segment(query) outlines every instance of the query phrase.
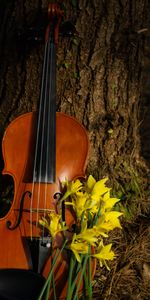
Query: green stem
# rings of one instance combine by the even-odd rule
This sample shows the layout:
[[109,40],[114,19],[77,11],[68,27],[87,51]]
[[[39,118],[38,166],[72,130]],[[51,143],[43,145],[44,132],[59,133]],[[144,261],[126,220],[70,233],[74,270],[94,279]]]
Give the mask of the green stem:
[[[42,297],[46,289],[48,290],[50,289],[51,281],[52,276],[55,265],[55,262],[56,264],[58,258],[60,254],[60,251],[58,255],[58,252],[59,250],[57,249],[54,257],[50,272],[42,289],[40,294],[38,298],[38,300],[42,300]],[[47,297],[47,291],[46,294],[46,298],[45,300],[49,299]]]
[[83,276],[86,271],[87,261],[88,259],[88,255],[86,255],[84,259],[84,260],[81,273],[79,279],[78,284],[76,289],[74,298],[72,299],[76,300],[78,296],[78,292],[81,284],[82,278],[83,280]]
[[92,273],[91,266],[91,248],[89,245],[89,251],[88,266],[88,290],[89,300],[92,300],[92,276],[91,271]]
[[[87,276],[86,269],[83,274],[85,286],[85,291],[87,291],[87,295],[89,296],[88,299],[91,300],[92,300],[92,284],[91,269],[91,262],[90,249],[90,245],[89,248],[89,255],[86,257],[88,257],[88,279]],[[75,283],[76,285],[77,278],[77,276],[75,280],[74,279]],[[75,285],[72,285],[72,289],[74,289]],[[84,296],[86,295],[82,295],[83,300],[85,298]],[[87,262],[87,258],[85,257],[84,256],[84,260],[86,259]],[[80,266],[78,265],[81,270],[81,264]],[[82,260],[83,262],[83,257]],[[78,268],[77,269],[78,271]]]
[[85,256],[81,256],[81,263],[78,263],[76,271],[76,276],[72,284],[72,293],[74,291],[76,284],[79,274],[79,273],[81,269],[82,264],[84,257]]
[[86,255],[81,255],[81,263],[78,263],[78,265],[76,269],[76,276],[73,282],[72,283],[72,294],[73,292],[74,291],[76,286],[77,280],[79,277],[79,273],[81,270],[82,264],[83,266],[82,271],[84,267],[84,264],[86,268],[87,261],[88,259],[88,277],[87,279],[86,271],[84,268],[83,274],[81,278],[81,281],[83,276],[84,276],[85,288],[86,289],[89,296],[89,299],[91,300],[92,298],[92,286],[91,269],[91,256],[90,258],[91,249],[89,245],[89,251],[88,255],[84,256]]
[[[59,249],[57,249],[54,257],[53,260],[52,264],[51,269],[44,285],[39,296],[37,300],[42,300],[43,295],[47,287],[48,290],[50,290],[51,281],[54,269],[57,261],[65,246],[67,242],[67,240],[65,240],[63,245],[61,249],[60,248],[60,252]],[[49,295],[47,291],[45,300],[48,300]]]
[[[84,278],[85,289],[84,290],[86,291],[86,295],[85,294],[86,297],[87,300],[87,296],[86,296],[87,294],[88,295],[88,299],[91,300],[92,300],[92,287],[91,282],[92,282],[90,278],[91,278],[91,276],[89,272],[91,271],[88,269],[88,275],[87,277],[87,272],[85,272],[83,276]],[[84,299],[84,294],[83,297]]]
[[95,225],[97,225],[97,223],[100,217],[101,213],[101,209],[100,207],[97,213],[94,218],[93,222],[92,227]]
[[57,300],[56,290],[55,281],[55,276],[54,272],[52,278],[53,290],[54,300]]
[[[85,293],[89,295],[89,291],[88,280],[86,273],[86,271],[83,276],[84,278],[84,283],[85,285],[84,290],[88,292],[87,293]],[[85,296],[83,293],[82,297],[84,300],[84,296]],[[86,299],[87,299],[87,298],[86,297]]]
[[[84,260],[85,260],[85,256],[83,255],[81,255],[81,263],[78,263],[76,270],[76,276],[73,281],[72,284],[71,289],[72,287],[72,294],[73,292],[74,291],[76,286],[77,280],[79,277],[79,273],[81,270],[82,265]],[[88,282],[86,277],[87,285],[88,287]]]
[[71,255],[69,267],[69,271],[68,282],[67,291],[66,300],[68,300],[72,299],[72,291],[73,293],[72,285],[72,281],[73,269],[75,265],[75,261],[76,262],[74,254],[72,253]]
[[47,284],[46,292],[45,299],[46,300],[50,299],[49,298],[50,291],[51,283],[52,276],[51,276]]

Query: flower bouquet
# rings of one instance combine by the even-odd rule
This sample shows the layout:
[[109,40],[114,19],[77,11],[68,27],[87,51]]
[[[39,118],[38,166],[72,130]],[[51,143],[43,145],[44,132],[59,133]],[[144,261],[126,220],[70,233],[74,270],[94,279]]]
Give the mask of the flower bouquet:
[[[95,271],[95,261],[98,260],[100,267],[104,266],[109,270],[109,262],[115,258],[115,254],[112,249],[112,244],[107,244],[108,233],[115,228],[121,228],[119,218],[123,213],[114,210],[114,205],[120,200],[117,198],[111,198],[110,193],[111,189],[105,185],[108,178],[97,181],[90,175],[85,182],[78,179],[70,182],[67,181],[62,183],[64,192],[59,202],[59,209],[55,212],[50,212],[47,217],[43,217],[39,221],[40,225],[47,229],[51,239],[51,248],[55,249],[52,260],[50,271],[44,286],[39,296],[38,300],[59,299],[74,300],[78,299],[81,294],[83,299],[92,299],[92,281]],[[64,252],[67,258],[68,264],[65,292],[62,298],[61,297],[57,298],[57,290],[58,286],[56,285],[57,277],[57,264]],[[62,211],[64,208],[69,216],[69,221],[65,217],[65,222],[64,220]]]

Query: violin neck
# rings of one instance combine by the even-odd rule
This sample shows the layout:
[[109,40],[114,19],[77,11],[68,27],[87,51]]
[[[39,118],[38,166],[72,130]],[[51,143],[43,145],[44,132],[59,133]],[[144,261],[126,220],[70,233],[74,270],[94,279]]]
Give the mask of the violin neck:
[[37,124],[37,134],[35,152],[35,159],[34,166],[33,181],[36,182],[53,183],[56,179],[56,136],[56,49],[53,36],[53,30],[49,33],[49,37],[45,45],[45,52],[44,57],[42,77],[41,86],[41,90],[39,106],[39,110]]

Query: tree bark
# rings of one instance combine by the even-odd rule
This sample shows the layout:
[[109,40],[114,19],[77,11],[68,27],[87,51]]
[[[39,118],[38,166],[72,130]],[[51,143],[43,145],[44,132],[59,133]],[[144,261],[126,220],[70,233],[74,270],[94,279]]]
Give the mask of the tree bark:
[[[88,171],[98,178],[104,175],[114,176],[115,172],[123,174],[127,164],[141,165],[139,127],[139,113],[141,82],[141,64],[143,53],[143,34],[139,34],[140,30],[144,28],[145,15],[147,6],[147,0],[124,0],[112,0],[108,1],[90,0],[80,0],[78,1],[64,1],[65,17],[75,23],[77,32],[76,36],[70,39],[60,39],[58,47],[57,94],[57,110],[75,116],[86,128],[89,134],[91,149],[89,159]],[[44,47],[44,43],[35,43],[24,39],[20,42],[16,39],[18,32],[38,23],[39,27],[45,26],[45,21],[42,16],[42,12],[46,10],[48,1],[19,0],[14,2],[10,0],[6,3],[1,1],[1,47],[0,58],[1,62],[0,107],[0,136],[2,136],[7,125],[18,115],[36,109],[39,98],[41,71]]]

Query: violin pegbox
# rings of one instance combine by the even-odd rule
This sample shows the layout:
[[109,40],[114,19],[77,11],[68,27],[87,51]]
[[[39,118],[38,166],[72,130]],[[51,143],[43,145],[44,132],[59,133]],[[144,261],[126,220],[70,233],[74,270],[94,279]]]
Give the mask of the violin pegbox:
[[59,17],[62,17],[64,15],[64,11],[60,8],[59,4],[55,3],[49,3],[48,8],[48,15],[51,19],[51,17],[57,17],[55,16]]
[[[48,8],[48,16],[51,24],[51,22],[56,25],[55,26],[54,37],[55,43],[57,46],[58,42],[59,30],[61,21],[64,14],[64,12],[57,3],[49,3]],[[47,32],[49,32],[50,28],[50,24],[49,23],[47,30]],[[46,37],[47,39],[47,35],[48,33],[46,33]]]

